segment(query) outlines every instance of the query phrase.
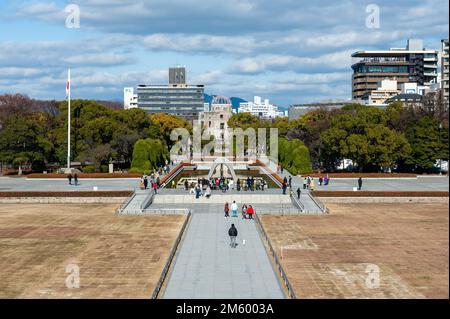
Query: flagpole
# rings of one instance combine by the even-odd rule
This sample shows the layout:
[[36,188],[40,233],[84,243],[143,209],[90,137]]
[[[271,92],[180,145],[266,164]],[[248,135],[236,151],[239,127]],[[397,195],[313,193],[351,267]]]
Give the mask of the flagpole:
[[70,73],[70,67],[68,70],[68,96],[67,94],[68,100],[68,135],[67,133],[68,138],[67,145],[68,143],[67,163],[67,168],[70,169],[71,163],[71,159],[70,161],[71,155],[70,156],[71,150],[71,92]]

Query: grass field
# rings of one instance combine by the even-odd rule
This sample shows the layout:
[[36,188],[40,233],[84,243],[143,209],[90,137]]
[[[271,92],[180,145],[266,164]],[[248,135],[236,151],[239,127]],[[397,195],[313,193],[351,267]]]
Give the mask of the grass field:
[[261,220],[279,256],[283,258],[282,263],[299,298],[449,298],[449,203],[400,204],[327,204],[332,214],[325,216],[262,216]]
[[[159,278],[173,244],[185,220],[185,216],[115,216],[114,211],[117,205],[93,204],[78,205],[42,204],[1,204],[0,209],[0,298],[149,298]],[[80,289],[69,289],[66,285],[66,279],[70,274],[65,271],[68,264],[76,264],[80,270]]]

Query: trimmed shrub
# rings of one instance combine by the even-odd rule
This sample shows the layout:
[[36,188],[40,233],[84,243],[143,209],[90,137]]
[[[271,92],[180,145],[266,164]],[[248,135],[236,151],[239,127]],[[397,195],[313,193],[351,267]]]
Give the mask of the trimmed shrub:
[[86,165],[88,166],[84,166],[82,169],[83,172],[86,173],[94,173],[95,171],[95,166],[93,165]]

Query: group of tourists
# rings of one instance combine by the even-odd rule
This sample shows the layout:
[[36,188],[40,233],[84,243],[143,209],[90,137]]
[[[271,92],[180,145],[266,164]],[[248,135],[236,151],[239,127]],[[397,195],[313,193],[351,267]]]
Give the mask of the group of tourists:
[[157,189],[159,188],[160,184],[160,178],[158,173],[153,173],[149,176],[144,174],[140,180],[140,188],[144,190],[150,189],[154,191],[155,194],[157,194]]
[[[238,217],[238,206],[234,200],[233,202],[230,206],[228,202],[225,203],[224,208],[224,216],[225,218],[230,217],[230,210],[231,212],[231,217]],[[241,213],[242,219],[253,219],[253,215],[255,214],[255,211],[252,205],[250,205],[244,204],[241,208]]]
[[[67,177],[69,182],[69,185],[73,185],[77,186],[78,184],[78,175],[77,173],[71,174],[73,173],[69,173]],[[74,180],[74,184],[72,184],[72,179]]]
[[245,179],[239,179],[238,177],[236,184],[236,190],[239,191],[243,190],[246,191],[252,191],[259,190],[264,191],[264,190],[267,186],[266,182],[262,179],[256,179],[252,176],[253,177],[248,177]]

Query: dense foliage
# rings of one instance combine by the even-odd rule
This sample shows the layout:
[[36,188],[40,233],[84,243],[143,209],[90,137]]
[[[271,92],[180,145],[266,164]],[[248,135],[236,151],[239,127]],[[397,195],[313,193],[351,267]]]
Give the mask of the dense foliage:
[[[84,168],[87,172],[98,172],[107,170],[107,164],[113,162],[124,168],[130,167],[132,161],[134,145],[138,140],[143,140],[148,147],[156,146],[148,143],[147,138],[158,140],[158,150],[167,149],[167,141],[168,131],[173,126],[189,127],[188,123],[180,118],[165,114],[156,114],[151,116],[138,108],[126,110],[107,107],[95,101],[85,100],[72,100],[71,105],[71,154],[71,160],[87,164]],[[37,171],[42,171],[50,164],[57,166],[65,166],[67,159],[67,102],[43,101],[36,101],[21,95],[5,95],[0,97],[0,161],[4,164],[11,164],[15,166],[28,166]],[[157,161],[162,160],[165,156],[155,157],[155,151],[149,151],[150,168],[155,166]]]

